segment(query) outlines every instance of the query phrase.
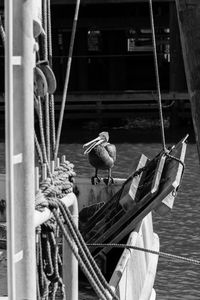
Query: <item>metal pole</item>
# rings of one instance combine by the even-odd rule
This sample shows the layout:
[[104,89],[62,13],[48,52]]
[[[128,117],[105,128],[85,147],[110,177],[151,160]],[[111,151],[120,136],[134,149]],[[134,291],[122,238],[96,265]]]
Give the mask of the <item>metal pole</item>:
[[7,241],[9,241],[7,246],[8,268],[7,276],[8,280],[8,294],[11,300],[16,300],[15,293],[16,288],[15,279],[16,275],[14,258],[15,252],[15,245],[14,216],[14,191],[11,185],[14,181],[13,158],[13,121],[13,84],[12,63],[11,65],[13,50],[13,7],[12,0],[6,0],[5,3],[5,28],[7,36],[5,42],[5,73],[5,115],[6,121],[5,125],[6,129],[6,190],[7,206],[6,210],[7,214]]
[[69,79],[71,67],[72,58],[74,43],[76,31],[77,24],[79,11],[80,4],[80,0],[76,0],[76,5],[73,23],[69,51],[67,66],[66,75],[65,81],[61,108],[59,122],[58,126],[57,135],[56,146],[54,156],[54,160],[56,160],[58,153],[59,146],[61,133],[63,120],[65,107],[67,94],[68,90]]
[[25,299],[36,300],[36,264],[35,245],[34,210],[35,195],[34,178],[34,138],[33,81],[34,51],[32,6],[33,0],[5,0],[6,29],[6,102],[6,183],[8,238],[8,295],[9,299]]

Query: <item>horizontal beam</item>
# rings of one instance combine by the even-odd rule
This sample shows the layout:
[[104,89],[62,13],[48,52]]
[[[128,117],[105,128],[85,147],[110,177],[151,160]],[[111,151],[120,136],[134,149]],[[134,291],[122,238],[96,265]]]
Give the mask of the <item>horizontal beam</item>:
[[[121,4],[128,3],[141,3],[150,1],[148,0],[82,0],[81,3],[82,4],[108,4],[123,3]],[[51,4],[74,4],[75,2],[75,0],[51,0]],[[163,3],[166,2],[173,2],[176,0],[153,0],[153,2]]]
[[[148,0],[82,0],[81,3],[82,4],[96,4],[100,3],[104,4],[124,3],[135,3],[148,2]],[[75,0],[51,0],[51,5],[58,5],[75,4]],[[153,0],[153,2],[163,3],[166,2],[173,2],[176,0]],[[0,7],[3,7],[4,5],[4,0],[0,0]],[[189,4],[191,2],[199,1],[197,0],[188,0]]]
[[[96,91],[98,92],[93,92],[89,93],[85,92],[76,93],[72,93],[72,92],[69,94],[67,99],[68,103],[72,104],[72,102],[99,102],[103,101],[114,102],[119,102],[123,103],[125,101],[131,101],[129,102],[138,101],[153,101],[157,99],[157,92],[155,91],[149,91],[145,92],[143,91],[139,91],[115,92],[115,91],[107,93],[105,92],[100,92]],[[177,92],[170,92],[168,93],[163,93],[161,94],[162,98],[162,100],[189,100],[189,98],[188,93],[184,92],[183,93]],[[62,98],[62,96],[58,94],[56,95],[55,96],[55,104],[61,102]]]

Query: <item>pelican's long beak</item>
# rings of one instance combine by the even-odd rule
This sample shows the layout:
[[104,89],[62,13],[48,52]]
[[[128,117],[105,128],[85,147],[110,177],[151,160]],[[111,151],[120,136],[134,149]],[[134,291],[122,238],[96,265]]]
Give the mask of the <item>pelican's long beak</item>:
[[100,137],[98,137],[94,139],[87,143],[83,145],[83,148],[89,146],[84,152],[84,154],[88,154],[94,147],[102,143],[103,141],[104,140]]

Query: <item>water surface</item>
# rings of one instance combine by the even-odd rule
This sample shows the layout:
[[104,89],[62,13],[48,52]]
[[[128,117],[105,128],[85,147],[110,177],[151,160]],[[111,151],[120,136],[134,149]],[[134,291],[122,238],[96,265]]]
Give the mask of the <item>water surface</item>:
[[[195,144],[188,144],[185,161],[186,165],[182,182],[176,198],[172,213],[165,217],[161,217],[154,213],[153,215],[155,232],[158,233],[160,240],[160,250],[164,252],[195,259],[200,260],[200,168],[196,146]],[[176,300],[180,299],[185,300],[195,300],[200,299],[200,271],[199,266],[190,264],[180,261],[171,261],[165,258],[159,258],[158,270],[156,278],[155,287],[157,294],[157,300],[165,300],[169,299]],[[141,152],[151,158],[160,151],[161,147],[160,143],[147,144],[139,143],[135,144],[129,143],[116,144],[117,150],[117,161],[113,169],[113,176],[118,177],[127,177],[137,165]],[[62,145],[60,149],[61,153],[65,153],[69,159],[75,163],[77,173],[83,175],[91,176],[94,170],[88,165],[87,158],[83,156],[82,146],[78,144],[72,144],[70,145]],[[86,299],[84,296],[82,299]]]
[[[158,234],[160,239],[161,251],[167,252],[186,257],[200,260],[200,175],[200,169],[198,157],[195,144],[188,144],[186,155],[186,166],[183,180],[176,199],[172,213],[165,217],[160,217],[154,213],[154,230]],[[195,300],[200,299],[200,271],[199,266],[181,262],[171,261],[164,258],[159,258],[158,270],[156,278],[155,287],[157,294],[157,300],[165,300],[169,299],[176,300],[180,299],[185,300]],[[136,166],[142,152],[150,158],[151,158],[160,151],[161,145],[157,143],[148,144],[142,143],[123,143],[116,144],[117,150],[117,161],[113,169],[113,177],[127,177],[133,171]],[[83,155],[82,144],[73,143],[71,144],[62,144],[60,147],[60,154],[65,154],[67,159],[74,163],[76,172],[80,176],[89,176],[93,175],[93,169],[88,165],[87,157]],[[4,144],[0,144],[0,149],[1,171],[5,171],[4,156]],[[0,295],[5,294],[6,285],[5,280],[5,274],[0,273],[1,287]],[[94,299],[89,289],[86,293],[80,295],[80,299]],[[5,271],[5,265],[3,271]]]

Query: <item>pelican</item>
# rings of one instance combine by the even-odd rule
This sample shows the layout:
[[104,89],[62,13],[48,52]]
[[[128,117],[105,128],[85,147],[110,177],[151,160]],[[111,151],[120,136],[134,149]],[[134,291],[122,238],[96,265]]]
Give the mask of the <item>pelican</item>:
[[113,167],[116,160],[116,149],[115,145],[109,143],[109,136],[108,132],[101,132],[98,137],[87,143],[82,146],[84,147],[88,147],[84,152],[84,154],[88,154],[89,161],[91,165],[95,168],[95,176],[92,177],[92,184],[96,184],[100,182],[100,178],[98,176],[98,171],[99,169],[104,170],[108,170],[108,177],[107,182],[108,184],[113,182],[113,178],[111,176],[111,168]]

